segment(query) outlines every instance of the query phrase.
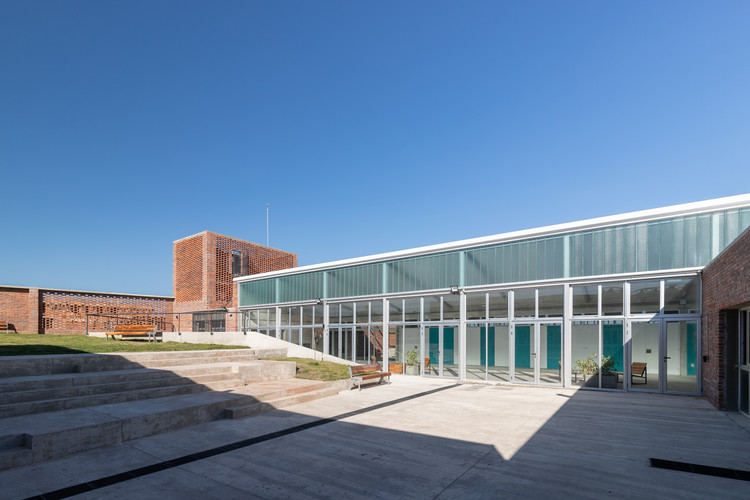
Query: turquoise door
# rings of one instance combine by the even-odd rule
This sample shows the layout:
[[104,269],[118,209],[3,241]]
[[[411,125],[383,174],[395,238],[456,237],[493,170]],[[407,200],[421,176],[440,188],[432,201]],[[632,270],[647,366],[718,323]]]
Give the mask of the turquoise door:
[[531,335],[531,325],[517,325],[515,328],[515,364],[516,368],[531,368],[531,344],[532,340]]
[[[488,365],[491,366],[495,366],[495,327],[489,327],[489,332],[485,327],[481,327],[480,364],[484,366]],[[489,364],[487,361],[487,354],[489,351]]]
[[439,365],[439,327],[429,327],[429,340],[428,355],[431,360],[431,364]]
[[561,331],[561,325],[547,325],[546,329],[547,333],[547,361],[546,368],[550,370],[559,370],[561,361],[562,344]]
[[443,327],[443,365],[454,365],[454,339],[455,329],[452,327]]

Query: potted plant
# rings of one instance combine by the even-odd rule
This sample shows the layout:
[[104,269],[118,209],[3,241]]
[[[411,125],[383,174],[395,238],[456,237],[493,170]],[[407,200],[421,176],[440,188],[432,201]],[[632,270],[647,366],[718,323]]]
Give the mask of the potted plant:
[[602,383],[601,388],[609,388],[613,389],[617,388],[617,373],[615,370],[616,361],[613,356],[603,356],[601,365]]
[[599,373],[601,370],[602,378],[602,388],[616,388],[617,382],[617,374],[614,369],[616,362],[612,356],[606,356],[602,358],[601,369],[597,360],[598,354],[592,354],[584,359],[580,359],[575,362],[576,369],[582,373],[584,377],[584,385],[587,387],[599,387]]
[[415,350],[410,350],[405,353],[406,374],[411,375],[419,375],[419,353]]

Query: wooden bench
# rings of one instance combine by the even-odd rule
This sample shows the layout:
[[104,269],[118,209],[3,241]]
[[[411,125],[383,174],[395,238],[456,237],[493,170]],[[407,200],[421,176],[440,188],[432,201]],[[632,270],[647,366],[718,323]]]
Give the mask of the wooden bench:
[[6,321],[0,321],[0,331],[7,333],[11,331],[9,323]]
[[[635,377],[644,378],[644,384],[647,384],[647,363],[643,362],[632,362],[631,367],[631,386],[634,382],[633,378]],[[619,383],[619,378],[624,375],[622,372],[617,372],[617,380]]]
[[361,390],[361,385],[363,381],[378,379],[378,383],[381,383],[383,378],[387,377],[390,384],[390,373],[382,370],[382,366],[378,363],[374,364],[349,366],[350,379],[349,384],[349,389],[353,388],[354,383],[357,383],[359,390]]
[[113,332],[107,332],[105,333],[107,340],[111,336],[117,335],[126,336],[148,336],[149,343],[153,338],[155,341],[156,331],[156,325],[140,325],[118,324],[115,327]]

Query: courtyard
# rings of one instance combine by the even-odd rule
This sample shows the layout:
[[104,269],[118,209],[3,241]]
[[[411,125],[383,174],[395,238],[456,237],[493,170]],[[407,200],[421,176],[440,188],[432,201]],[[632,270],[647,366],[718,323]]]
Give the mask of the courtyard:
[[[687,396],[590,391],[561,388],[463,384],[427,378],[395,376],[392,384],[356,390],[243,419],[219,420],[61,459],[0,472],[4,498],[154,498],[510,498],[748,498],[750,494],[750,426],[745,419],[715,410],[706,400]],[[650,458],[693,465],[693,472],[652,467]],[[694,465],[714,467],[702,470]]]

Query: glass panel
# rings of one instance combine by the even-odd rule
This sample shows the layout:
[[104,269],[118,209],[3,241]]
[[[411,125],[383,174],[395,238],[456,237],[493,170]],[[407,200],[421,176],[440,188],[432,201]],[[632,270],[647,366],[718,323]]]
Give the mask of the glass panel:
[[259,326],[259,322],[260,310],[253,310],[247,311],[246,320],[246,329],[256,330]]
[[436,326],[434,327],[425,327],[425,333],[426,357],[429,358],[429,363],[425,362],[425,375],[438,376],[440,375],[439,367],[440,359],[440,327]]
[[313,306],[305,306],[303,307],[302,318],[302,324],[305,325],[312,325],[314,317],[313,312]]
[[534,367],[535,359],[533,347],[534,347],[534,325],[515,325],[515,333],[514,337],[515,343],[514,349],[515,359],[515,368],[514,377],[515,381],[526,382],[534,382]]
[[355,337],[356,351],[356,362],[362,364],[369,364],[373,362],[370,358],[370,346],[368,334],[368,327],[361,327],[356,329]]
[[509,361],[510,329],[508,323],[498,323],[490,325],[488,329],[487,348],[487,380],[492,381],[510,381]]
[[308,348],[313,349],[313,328],[302,328],[302,346]]
[[632,322],[631,356],[632,360],[631,369],[631,387],[634,389],[643,389],[658,390],[659,386],[659,324],[654,322]]
[[370,357],[371,360],[378,363],[383,364],[384,341],[383,343],[384,335],[383,325],[375,325],[369,327]]
[[290,328],[286,327],[282,327],[281,332],[281,339],[287,342],[291,342],[291,332]]
[[460,313],[460,295],[448,295],[443,297],[443,320],[458,320]]
[[290,319],[291,325],[300,325],[301,318],[301,314],[300,307],[298,306],[296,307],[290,307],[290,311],[291,315]]
[[466,294],[466,309],[467,319],[471,320],[482,319],[486,319],[486,296],[485,292],[480,294]]
[[508,318],[508,292],[504,291],[498,292],[489,292],[489,314],[491,318]]
[[535,289],[523,289],[521,290],[516,290],[514,294],[514,313],[515,317],[535,317]]
[[586,315],[598,315],[598,285],[583,285],[581,286],[575,286],[571,287],[573,296],[573,315],[577,316]]
[[743,369],[740,370],[739,405],[739,410],[747,415],[750,414],[750,372]]
[[371,302],[370,321],[373,323],[382,323],[383,319],[383,305],[381,300]]
[[340,339],[340,328],[336,327],[337,328],[329,328],[329,354],[335,356],[339,357]]
[[392,373],[403,373],[403,326],[395,326],[390,328],[388,339],[389,345],[388,349],[389,361],[389,371]]
[[538,291],[538,298],[539,302],[538,309],[538,317],[563,317],[563,287],[552,287],[550,288],[540,288]]
[[405,352],[404,359],[404,373],[408,375],[419,375],[420,365],[419,355],[420,349],[420,327],[416,325],[404,326],[404,348]]
[[403,322],[403,299],[389,299],[389,322]]
[[486,326],[482,324],[467,324],[466,329],[466,361],[467,365],[466,378],[472,380],[486,380],[487,360],[487,349]]
[[356,310],[356,315],[355,319],[356,323],[360,324],[369,322],[369,302],[355,302]]
[[624,311],[623,304],[623,284],[602,284],[602,295],[601,299],[602,305],[602,315],[606,316],[615,315],[622,316]]
[[314,306],[314,323],[317,324],[322,325],[324,322],[323,316],[324,310],[324,306],[322,305],[318,305]]
[[299,345],[300,343],[301,328],[291,328],[290,331],[290,335],[289,342]]
[[440,296],[429,296],[424,298],[424,321],[438,321],[441,319],[440,314]]
[[290,322],[290,308],[286,307],[282,308],[280,308],[280,324],[282,327],[285,326],[289,326]]
[[573,386],[588,387],[599,387],[599,321],[576,321],[572,323],[572,354],[571,381]]
[[273,326],[275,329],[276,323],[276,308],[269,308],[267,311],[268,316],[267,317],[267,325],[269,326]]
[[602,368],[601,387],[607,389],[623,389],[623,384],[624,380],[622,376],[624,363],[623,354],[623,350],[624,330],[622,321],[604,321],[602,325]]
[[539,345],[535,351],[539,360],[540,370],[539,368],[540,375],[539,382],[550,384],[562,384],[561,372],[562,346],[562,326],[559,324],[541,324],[540,328]]
[[693,393],[697,392],[697,365],[698,361],[697,350],[697,321],[680,321],[678,322],[667,322],[666,371],[666,391],[686,392]]
[[319,352],[323,353],[324,343],[324,330],[321,326],[313,329],[313,349]]
[[353,336],[353,328],[341,328],[341,343],[342,341],[341,357],[346,360],[355,361],[354,355]]
[[420,321],[420,314],[421,304],[420,298],[416,297],[411,298],[404,299],[404,321],[413,322]]
[[329,304],[329,324],[340,324],[340,308],[339,304]]
[[443,335],[442,354],[443,358],[442,366],[443,370],[442,377],[458,377],[459,350],[458,333],[459,328],[456,327],[442,326]]
[[665,282],[665,299],[664,314],[695,314],[699,313],[700,280],[697,276],[693,277],[674,279],[667,279]]
[[660,281],[641,281],[641,282],[631,282],[630,307],[631,314],[635,314],[658,313],[660,309]]
[[[354,322],[353,307],[352,303],[342,303],[341,306],[341,324],[350,324]],[[350,358],[345,358],[348,359]]]

